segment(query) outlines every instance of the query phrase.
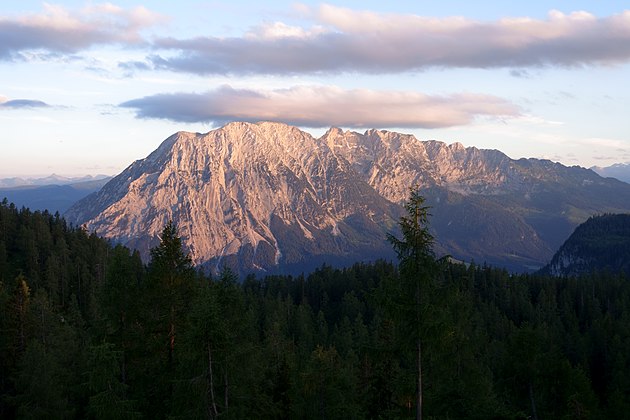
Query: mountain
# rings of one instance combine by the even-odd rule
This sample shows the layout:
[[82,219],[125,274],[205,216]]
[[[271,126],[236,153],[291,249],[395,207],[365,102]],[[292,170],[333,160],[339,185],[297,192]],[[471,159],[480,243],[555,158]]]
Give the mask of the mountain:
[[349,161],[354,169],[382,195],[391,201],[401,204],[406,200],[410,186],[418,185],[433,208],[431,222],[437,239],[446,251],[459,259],[486,262],[517,271],[526,271],[539,268],[548,260],[577,225],[597,212],[621,212],[630,208],[630,186],[616,180],[602,178],[592,171],[579,167],[567,167],[547,160],[527,159],[513,160],[497,150],[481,150],[456,143],[450,145],[437,141],[418,141],[414,136],[385,131],[370,130],[362,134],[331,129],[324,136],[330,148]]
[[244,271],[301,269],[305,263],[340,262],[393,256],[385,234],[394,231],[411,186],[418,186],[432,208],[431,227],[438,242],[437,251],[467,261],[486,262],[516,271],[533,271],[543,266],[577,225],[596,213],[630,211],[630,184],[601,177],[591,170],[535,159],[512,160],[501,152],[434,141],[420,141],[411,135],[371,129],[362,134],[333,128],[318,139],[284,123],[256,123],[232,123],[206,134],[180,132],[167,139],[147,158],[135,162],[98,192],[78,202],[65,215],[73,224],[83,224],[98,234],[140,249],[146,256],[166,221],[172,218],[178,225],[184,241],[196,263],[215,267],[226,262]]
[[627,183],[630,183],[630,163],[619,163],[606,167],[601,167],[595,166],[591,168],[594,171],[603,177],[612,177]]
[[81,224],[103,236],[122,242],[138,249],[146,256],[149,249],[158,243],[158,235],[169,218],[174,220],[194,262],[215,269],[223,264],[243,272],[263,270],[267,272],[301,270],[316,267],[326,261],[331,263],[374,259],[380,257],[394,257],[391,248],[384,240],[386,233],[394,229],[402,208],[382,197],[350,167],[349,163],[332,152],[322,139],[315,139],[307,133],[286,125],[269,123],[252,124],[233,123],[204,135],[181,132],[170,137],[154,152],[145,159],[135,162],[96,193],[80,201],[65,214],[71,223]]
[[544,274],[549,274],[557,276],[569,276],[589,273],[595,271],[609,271],[614,273],[623,272],[630,274],[630,214],[607,214],[592,217],[576,228],[574,232],[561,247],[553,257],[550,263],[540,271]]
[[54,174],[46,177],[33,178],[35,177],[25,178],[18,177],[4,178],[0,178],[0,188],[10,188],[32,186],[66,185],[75,184],[83,184],[93,182],[99,182],[105,180],[112,178],[106,175],[99,175],[93,176],[89,175],[78,177],[67,177]]
[[[74,203],[88,195],[98,190],[109,181],[111,177],[99,178],[88,177],[86,178],[74,178],[74,182],[63,184],[41,185],[34,183],[11,187],[0,187],[0,199],[7,198],[8,201],[15,204],[19,208],[24,207],[34,210],[47,210],[51,213],[59,212],[63,213],[69,209]],[[41,182],[45,179],[49,181],[54,180],[49,177],[39,179],[35,182]],[[57,182],[66,182],[57,179]],[[72,178],[64,178],[67,180],[72,180]]]

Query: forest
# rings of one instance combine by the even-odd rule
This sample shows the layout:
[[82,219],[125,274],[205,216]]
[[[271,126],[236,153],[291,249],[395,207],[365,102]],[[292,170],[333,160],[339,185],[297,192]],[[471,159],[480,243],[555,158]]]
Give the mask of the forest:
[[229,269],[214,277],[196,270],[184,251],[175,225],[167,223],[147,265],[138,254],[66,223],[58,214],[20,209],[5,201],[0,204],[0,418],[101,419],[197,419],[380,419],[417,418],[420,400],[424,419],[618,419],[630,417],[630,282],[623,273],[597,272],[578,277],[518,275],[484,265],[457,263],[433,257],[423,200],[412,196],[401,224],[401,238],[389,238],[400,259],[355,265],[345,268],[322,267],[306,275],[237,278]]

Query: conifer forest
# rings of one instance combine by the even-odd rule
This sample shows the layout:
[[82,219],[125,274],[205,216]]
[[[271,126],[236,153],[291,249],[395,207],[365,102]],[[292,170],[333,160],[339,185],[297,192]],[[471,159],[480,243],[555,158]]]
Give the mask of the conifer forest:
[[196,269],[185,252],[174,224],[167,224],[147,264],[135,252],[68,225],[60,215],[17,208],[5,200],[0,206],[0,418],[67,419],[386,419],[409,418],[442,419],[621,419],[630,417],[630,279],[616,272],[596,272],[578,277],[556,277],[528,274],[517,275],[484,265],[458,263],[434,257],[423,198],[413,193],[400,224],[400,235],[389,239],[399,259],[337,268],[326,265],[300,276],[281,275],[236,277],[229,269],[212,276]]

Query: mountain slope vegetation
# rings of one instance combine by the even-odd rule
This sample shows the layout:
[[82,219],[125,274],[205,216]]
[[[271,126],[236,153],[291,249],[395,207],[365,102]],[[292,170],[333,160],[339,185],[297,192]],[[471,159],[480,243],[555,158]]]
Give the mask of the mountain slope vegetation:
[[543,268],[542,272],[560,276],[577,275],[592,272],[598,272],[605,271],[630,273],[630,214],[606,214],[592,217],[576,228],[574,232],[560,248],[547,266]]

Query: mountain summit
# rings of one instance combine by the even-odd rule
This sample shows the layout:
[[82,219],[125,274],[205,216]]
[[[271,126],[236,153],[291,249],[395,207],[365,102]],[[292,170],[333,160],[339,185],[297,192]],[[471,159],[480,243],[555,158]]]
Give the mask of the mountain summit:
[[353,261],[393,255],[384,239],[388,231],[394,228],[401,211],[398,206],[382,197],[352,169],[347,161],[334,153],[323,142],[296,128],[276,123],[232,123],[203,135],[181,132],[170,137],[154,152],[145,159],[135,162],[96,194],[76,204],[65,216],[72,222],[83,225],[101,235],[137,248],[144,254],[157,243],[158,234],[169,219],[174,220],[194,262],[214,268],[225,265],[245,271],[263,270],[268,271],[299,269],[314,267],[325,261]]
[[224,264],[245,272],[261,270],[268,272],[306,270],[323,262],[341,263],[393,256],[385,234],[394,231],[410,188],[417,185],[432,208],[430,221],[439,251],[464,260],[484,261],[518,271],[541,268],[577,225],[595,213],[630,211],[630,185],[611,179],[604,179],[589,170],[536,159],[512,160],[502,152],[434,141],[419,141],[414,136],[371,129],[362,134],[333,128],[317,139],[295,127],[277,123],[241,123],[235,122],[205,134],[180,132],[168,138],[149,157],[135,162],[98,192],[76,203],[65,215],[71,223],[84,226],[100,235],[139,249],[145,256],[158,241],[158,234],[169,219],[174,220],[194,262],[215,269]]

